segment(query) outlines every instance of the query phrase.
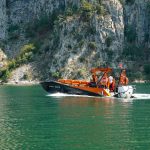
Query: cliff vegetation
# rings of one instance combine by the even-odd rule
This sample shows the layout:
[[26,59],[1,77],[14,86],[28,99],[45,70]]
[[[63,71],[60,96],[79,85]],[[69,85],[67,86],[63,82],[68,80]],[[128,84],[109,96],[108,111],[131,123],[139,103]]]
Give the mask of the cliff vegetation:
[[2,0],[0,3],[0,46],[5,56],[1,59],[0,74],[1,81],[8,82],[17,82],[23,80],[38,80],[36,81],[63,78],[82,79],[89,78],[89,70],[93,67],[101,66],[106,67],[108,66],[118,70],[118,64],[122,63],[125,68],[127,68],[130,80],[150,80],[150,39],[149,35],[150,31],[150,2],[147,0],[78,0],[75,1],[71,0],[48,0],[50,1],[40,0],[35,1],[33,0],[28,1],[10,0]]

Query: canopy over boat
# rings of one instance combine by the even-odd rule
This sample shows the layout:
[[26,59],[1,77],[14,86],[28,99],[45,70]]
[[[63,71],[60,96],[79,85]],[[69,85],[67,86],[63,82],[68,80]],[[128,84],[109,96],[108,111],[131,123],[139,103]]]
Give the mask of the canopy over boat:
[[112,69],[110,68],[92,68],[91,71],[91,73],[102,72],[107,72],[105,73],[112,72]]

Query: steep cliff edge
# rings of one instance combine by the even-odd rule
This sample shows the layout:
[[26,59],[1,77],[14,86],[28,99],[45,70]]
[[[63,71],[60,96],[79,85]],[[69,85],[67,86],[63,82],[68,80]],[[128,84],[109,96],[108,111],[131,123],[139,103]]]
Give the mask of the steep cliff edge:
[[[133,48],[141,52],[143,51],[139,49],[139,45],[144,44],[145,49],[144,54],[148,50],[149,44],[149,22],[147,21],[148,15],[148,1],[144,0],[140,1],[127,1],[122,4],[120,0],[75,0],[77,1],[69,0],[48,0],[50,1],[42,0],[32,0],[28,1],[22,0],[23,1],[15,0],[2,0],[0,7],[0,19],[2,20],[0,24],[0,46],[11,59],[8,63],[7,67],[1,69],[2,79],[9,77],[12,81],[14,79],[15,70],[12,75],[4,75],[19,67],[21,67],[25,64],[28,64],[29,68],[26,73],[23,71],[25,75],[25,79],[31,80],[35,79],[39,80],[43,80],[62,77],[69,78],[85,78],[89,77],[89,69],[96,66],[109,66],[115,68],[117,68],[119,62],[123,62],[126,67],[133,69],[134,64],[136,63],[136,58],[132,61],[132,48]],[[16,77],[18,81],[20,77]],[[23,79],[24,76],[20,78]],[[31,74],[28,70],[30,70]]]
[[124,16],[125,24],[126,28],[130,28],[130,30],[133,30],[133,34],[135,34],[135,41],[138,46],[143,45],[148,45],[149,47],[149,42],[150,20],[150,13],[149,15],[150,9],[150,1],[148,0],[133,0],[130,2],[129,0],[128,4],[126,1],[126,5],[124,7]]
[[131,68],[129,69],[134,71],[134,73],[132,73],[135,78],[145,78],[149,80],[150,68],[149,61],[150,63],[150,1],[148,0],[126,0],[126,2],[124,6],[124,16],[125,34],[124,49],[123,56],[129,65],[127,65]]

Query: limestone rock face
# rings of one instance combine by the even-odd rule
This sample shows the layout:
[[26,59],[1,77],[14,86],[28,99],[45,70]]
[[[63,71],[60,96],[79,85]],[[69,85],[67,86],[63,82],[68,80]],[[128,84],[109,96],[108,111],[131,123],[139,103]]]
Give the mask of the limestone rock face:
[[1,0],[0,3],[0,40],[5,40],[6,39],[7,29],[6,31],[7,27],[7,19],[6,8],[7,10],[6,5],[6,0]]
[[136,34],[136,43],[138,46],[143,45],[147,45],[149,41],[150,22],[150,1],[148,0],[135,0],[134,3],[131,4],[129,3],[124,6],[124,20],[126,28],[131,27],[135,30]]
[[[84,76],[86,79],[87,75],[86,72],[89,72],[89,68],[100,66],[107,66],[116,67],[117,64],[115,62],[116,60],[122,52],[124,39],[124,29],[123,12],[123,8],[119,1],[115,0],[110,0],[108,1],[104,1],[104,5],[107,10],[107,14],[103,16],[100,16],[96,14],[91,19],[88,24],[80,21],[80,17],[71,17],[66,20],[63,24],[62,29],[59,33],[60,37],[59,46],[59,50],[55,52],[54,59],[49,65],[50,72],[54,72],[58,71],[63,68],[65,70],[61,76],[68,78],[72,77],[76,78],[78,75],[78,78]],[[109,64],[108,62],[109,59]]]
[[31,75],[32,71],[32,67],[29,65],[24,65],[12,71],[10,78],[8,82],[12,84],[30,84],[31,83],[32,85],[33,81],[34,80],[35,82],[35,79],[33,79],[32,78],[32,73]]
[[7,57],[4,52],[0,49],[0,68],[5,67],[3,66],[7,65]]
[[[19,23],[23,23],[33,21],[34,18],[41,17],[39,16],[43,13],[44,15],[45,13],[47,14],[51,13],[56,10],[59,9],[65,10],[64,9],[70,4],[78,6],[80,3],[80,1],[79,0],[73,1],[75,0],[7,0],[7,6],[9,10],[10,14],[9,15],[9,19],[15,24]],[[5,0],[1,0],[3,1]]]
[[[38,51],[34,58],[34,67],[40,78],[45,79],[61,76],[67,78],[76,78],[78,77],[87,78],[89,74],[86,74],[92,67],[103,66],[117,67],[119,62],[122,61],[122,54],[124,46],[126,45],[128,41],[126,33],[126,30],[132,29],[131,31],[135,34],[134,41],[136,46],[143,45],[149,48],[150,15],[149,17],[150,7],[149,0],[136,0],[131,3],[124,0],[85,0],[88,4],[86,7],[91,14],[89,16],[82,13],[83,1],[79,0],[0,0],[0,48],[4,48],[9,58],[13,58],[17,56],[24,45],[34,42],[38,45]],[[52,17],[52,13],[54,22],[51,20],[45,30],[41,29],[40,24],[42,27],[44,20],[37,25],[38,20],[41,20],[41,17],[45,16],[50,16],[50,20]],[[92,6],[99,6],[100,15],[94,10]],[[39,31],[35,30],[34,37],[32,31],[38,26]],[[31,25],[34,25],[30,31],[28,27]],[[72,9],[78,9],[77,13]],[[26,29],[28,33],[31,36],[27,36]]]

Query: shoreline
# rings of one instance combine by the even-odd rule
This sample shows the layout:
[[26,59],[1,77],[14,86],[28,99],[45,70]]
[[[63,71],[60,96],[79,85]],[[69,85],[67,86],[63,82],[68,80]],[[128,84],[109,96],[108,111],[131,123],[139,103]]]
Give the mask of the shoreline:
[[40,81],[20,81],[14,82],[16,81],[12,81],[5,83],[1,83],[1,85],[8,85],[12,86],[10,85],[15,86],[26,86],[39,85],[40,83]]
[[[5,83],[3,82],[0,83],[0,85],[6,85],[19,86],[26,86],[39,85],[41,81],[31,81],[25,80],[27,81],[10,81],[6,83],[5,81]],[[150,81],[142,80],[136,80],[132,82],[131,83],[131,84],[134,83],[132,84],[137,83],[150,83]]]

